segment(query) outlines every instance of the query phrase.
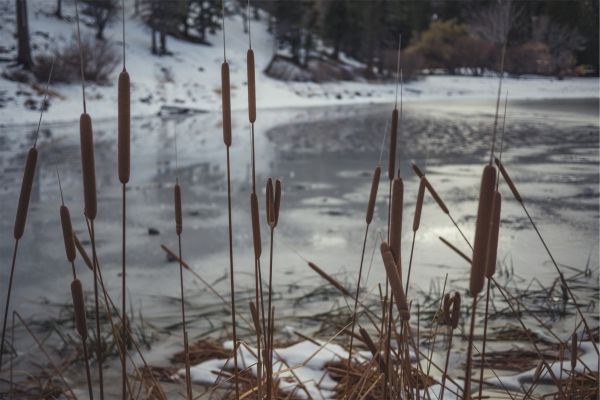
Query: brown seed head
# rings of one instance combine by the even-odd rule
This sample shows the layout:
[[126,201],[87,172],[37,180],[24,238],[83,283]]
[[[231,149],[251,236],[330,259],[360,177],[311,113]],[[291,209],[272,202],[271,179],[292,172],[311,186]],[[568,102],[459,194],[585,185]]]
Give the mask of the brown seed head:
[[366,216],[366,224],[370,224],[373,218],[374,214],[374,209],[376,202],[378,187],[380,179],[381,172],[381,168],[378,164],[374,171],[369,199]]
[[442,311],[442,315],[443,321],[446,324],[450,324],[451,318],[450,309],[451,311],[452,302],[452,298],[450,293],[446,293],[443,299]]
[[392,254],[393,254],[395,262],[399,267],[400,263],[401,238],[402,232],[403,197],[403,182],[401,178],[396,177],[393,181],[392,186],[392,190],[390,220],[390,246]]
[[326,280],[333,286],[340,291],[343,295],[347,296],[351,296],[350,295],[349,291],[334,278],[325,272],[320,268],[312,262],[308,262],[309,267],[319,274],[322,278]]
[[571,366],[574,370],[577,364],[578,346],[578,344],[577,334],[575,331],[572,335],[571,342]]
[[255,330],[258,335],[260,336],[261,332],[260,323],[257,307],[253,301],[250,301],[249,304],[252,318],[254,325]]
[[425,183],[426,187],[440,208],[444,213],[449,214],[449,210],[439,195],[430,183],[427,178],[423,176],[424,180],[425,178]]
[[276,179],[275,183],[275,187],[273,205],[273,227],[276,227],[278,223],[279,213],[281,202],[281,183],[279,179]]
[[74,307],[75,320],[76,326],[77,331],[84,340],[86,339],[88,334],[86,320],[84,299],[82,285],[79,279],[74,279],[71,284],[71,290]]
[[81,158],[83,179],[84,195],[84,200],[85,208],[84,212],[87,218],[91,220],[95,219],[97,210],[95,164],[93,137],[92,125],[92,121],[89,114],[83,113],[80,117],[80,136]]
[[395,108],[392,113],[392,118],[390,136],[389,154],[388,175],[389,180],[393,180],[395,172],[396,155],[397,139],[398,117],[398,110]]
[[261,235],[260,226],[259,214],[258,201],[256,193],[252,192],[250,196],[251,214],[252,227],[253,235],[253,242],[254,246],[255,260],[257,260],[260,258],[262,251]]
[[130,172],[130,78],[127,71],[123,70],[120,74],[118,80],[118,169],[119,179],[122,184],[129,182]]
[[419,178],[423,178],[425,175],[421,169],[413,162],[412,164],[412,168],[413,170]]
[[252,123],[254,123],[256,119],[256,95],[255,74],[255,70],[254,53],[252,49],[248,49],[247,54],[247,72],[248,94],[248,99],[249,121]]
[[485,275],[489,280],[495,273],[496,269],[497,251],[499,238],[499,234],[502,198],[499,191],[495,191],[493,201],[492,216],[487,258],[486,269]]
[[60,207],[60,213],[62,229],[65,248],[67,258],[69,262],[73,262],[76,257],[75,245],[74,244],[72,227],[69,210],[66,206],[62,205]]
[[474,297],[479,294],[483,287],[487,260],[487,253],[492,213],[492,206],[495,189],[496,171],[495,167],[491,165],[486,165],[483,171],[481,182],[475,234],[471,273],[470,278],[470,294]]
[[401,280],[394,258],[389,245],[385,242],[382,242],[380,248],[387,276],[389,280],[399,314],[402,320],[407,321],[410,317],[409,310]]
[[459,292],[455,292],[453,297],[452,300],[452,309],[450,321],[451,326],[453,330],[457,328],[459,322],[460,312],[461,301],[461,297]]
[[222,99],[222,113],[223,137],[224,143],[227,147],[231,146],[232,140],[231,113],[230,90],[230,81],[229,66],[227,62],[223,62],[221,69],[221,79],[222,85],[221,89]]
[[268,225],[272,227],[274,222],[274,191],[272,179],[268,178],[266,186],[266,213],[267,221]]
[[424,194],[426,185],[424,176],[420,180],[417,199],[416,204],[415,212],[413,222],[413,232],[415,232],[419,229],[422,210],[424,198]]
[[181,192],[180,185],[177,183],[174,187],[174,198],[175,212],[176,234],[181,236],[182,230],[182,211]]
[[502,163],[498,158],[495,158],[495,163],[498,167],[503,177],[503,178],[508,185],[512,193],[514,198],[519,202],[521,203],[523,202],[522,198],[512,180]]
[[14,238],[18,240],[22,237],[25,227],[29,204],[37,160],[38,153],[36,148],[34,146],[29,150],[24,171],[18,205],[14,227]]

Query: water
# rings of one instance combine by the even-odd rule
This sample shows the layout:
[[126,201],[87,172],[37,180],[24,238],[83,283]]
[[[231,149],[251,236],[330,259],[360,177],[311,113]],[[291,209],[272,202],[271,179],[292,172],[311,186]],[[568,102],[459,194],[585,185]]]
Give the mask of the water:
[[[279,224],[276,229],[273,266],[279,327],[314,325],[314,315],[343,302],[330,292],[302,298],[324,282],[305,263],[310,259],[352,289],[356,283],[372,171],[379,160],[383,135],[391,114],[391,106],[361,106],[260,111],[256,125],[257,186],[262,222],[264,218],[264,186],[267,176],[280,177],[284,188]],[[207,113],[178,119],[144,118],[132,120],[132,170],[127,192],[127,258],[129,298],[133,309],[160,327],[178,321],[178,264],[168,261],[160,245],[176,250],[172,187],[177,177],[182,185],[184,217],[183,258],[222,295],[228,298],[228,270],[225,148],[222,139],[219,114]],[[570,266],[582,271],[588,264],[593,272],[591,290],[582,295],[585,305],[597,297],[599,213],[599,162],[598,99],[527,101],[510,102],[504,137],[498,134],[497,152],[503,139],[502,158],[555,257],[570,275]],[[399,169],[405,185],[402,258],[406,267],[412,238],[412,220],[418,182],[409,165],[412,159],[425,171],[469,240],[473,237],[481,170],[488,159],[494,111],[494,102],[406,104],[398,142]],[[76,234],[87,240],[82,201],[78,123],[74,122],[42,126],[38,146],[40,154],[27,225],[17,261],[12,304],[24,315],[43,319],[58,313],[55,303],[69,303],[70,268],[65,257],[58,214],[60,202],[55,168],[60,170],[66,204],[70,209]],[[120,240],[121,190],[116,171],[116,120],[94,121],[99,211],[95,224],[99,260],[112,298],[120,305],[121,244]],[[440,235],[467,253],[469,248],[446,216],[427,195],[421,225],[416,237],[410,292],[417,302],[435,280],[439,285],[447,274],[453,288],[466,289],[470,266],[438,240]],[[254,275],[249,203],[251,184],[249,129],[244,112],[234,114],[234,143],[231,147],[235,278],[239,305],[249,317],[246,305],[253,292]],[[504,182],[499,183],[504,198],[498,258],[502,270],[515,270],[509,284],[525,286],[535,277],[548,287],[558,277],[520,206],[514,200]],[[1,270],[0,281],[5,294],[13,243],[12,231],[22,169],[35,125],[0,128],[0,230],[5,239],[0,244]],[[387,150],[383,150],[382,177],[374,221],[370,227],[365,256],[365,290],[375,295],[377,283],[385,279],[378,251],[370,258],[387,224]],[[193,339],[210,330],[213,324],[230,320],[224,311],[208,315],[206,305],[220,302],[199,280],[186,273],[187,300]],[[92,288],[91,276],[78,256],[76,266],[87,292]],[[268,267],[268,230],[263,222],[263,275]],[[148,235],[149,228],[158,229],[159,235]],[[179,152],[175,158],[175,135]]]

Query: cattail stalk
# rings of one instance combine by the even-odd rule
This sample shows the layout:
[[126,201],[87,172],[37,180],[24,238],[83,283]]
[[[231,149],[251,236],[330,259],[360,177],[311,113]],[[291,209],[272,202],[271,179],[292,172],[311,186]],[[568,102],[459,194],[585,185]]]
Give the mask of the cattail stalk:
[[442,374],[441,389],[439,399],[443,399],[443,395],[445,390],[445,384],[447,376],[450,356],[452,346],[453,336],[453,331],[457,328],[459,320],[460,312],[460,308],[461,298],[459,293],[455,292],[448,305],[452,307],[450,318],[447,322],[450,326],[449,333],[448,346],[447,350],[443,375]]
[[8,315],[10,304],[16,259],[19,241],[24,233],[35,172],[38,154],[37,149],[37,142],[41,125],[43,114],[49,91],[49,86],[52,78],[54,63],[53,58],[46,86],[33,145],[28,152],[25,168],[21,184],[21,188],[14,226],[13,235],[15,239],[11,264],[3,321],[2,333],[0,341],[0,372],[2,369],[2,363]]
[[413,232],[412,239],[407,276],[405,287],[405,292],[408,296],[408,292],[411,274],[413,258],[416,235],[417,230],[419,229],[424,198],[424,196],[426,185],[426,180],[423,176],[420,179],[418,192],[414,215],[412,228]]

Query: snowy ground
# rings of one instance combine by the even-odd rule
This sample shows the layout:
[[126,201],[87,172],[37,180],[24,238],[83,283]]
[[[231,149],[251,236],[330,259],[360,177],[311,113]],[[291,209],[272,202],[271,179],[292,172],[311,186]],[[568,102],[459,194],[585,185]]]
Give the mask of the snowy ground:
[[[220,110],[220,65],[223,59],[221,30],[208,38],[213,46],[194,44],[168,37],[168,46],[172,56],[159,57],[150,55],[150,34],[148,28],[128,9],[126,36],[127,48],[127,68],[132,78],[132,115],[137,116],[156,115],[164,105],[212,111]],[[262,73],[272,57],[273,41],[263,21],[252,21],[252,36],[257,72],[257,104],[259,109],[290,107],[394,102],[395,88],[393,83],[343,82],[320,84],[276,81]],[[497,78],[489,77],[430,76],[404,85],[404,100],[409,101],[469,99],[494,99],[497,92]],[[28,1],[30,31],[34,56],[54,47],[69,43],[75,33],[74,8],[71,1],[64,5],[64,21],[53,16],[54,2],[43,0]],[[599,88],[598,78],[572,78],[560,80],[550,78],[528,77],[520,79],[510,78],[504,82],[511,99],[570,98],[598,97]],[[226,18],[227,56],[231,72],[232,106],[235,111],[247,108],[246,81],[246,51],[248,47],[248,38],[243,29],[243,19],[239,14]],[[24,102],[30,97],[39,101],[39,96],[31,86],[2,79],[0,83],[1,113],[0,126],[29,123],[37,120],[37,112],[26,109]],[[60,95],[52,98],[50,108],[44,118],[49,122],[76,120],[81,109],[81,90],[78,84],[56,84],[51,87]],[[111,118],[116,116],[116,80],[121,67],[116,67],[112,84],[107,86],[87,85],[88,109],[93,118]],[[0,41],[8,51],[5,57],[14,58],[16,43],[14,37],[14,1],[1,0],[3,14],[0,18]],[[121,25],[117,21],[107,27],[106,36],[116,47],[121,45]],[[93,35],[92,29],[82,24],[82,36]]]

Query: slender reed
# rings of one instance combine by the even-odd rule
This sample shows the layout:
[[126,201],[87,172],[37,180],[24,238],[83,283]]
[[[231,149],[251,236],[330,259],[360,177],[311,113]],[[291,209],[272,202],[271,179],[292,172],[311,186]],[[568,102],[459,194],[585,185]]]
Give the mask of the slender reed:
[[451,313],[452,314],[448,313],[447,323],[450,325],[449,337],[448,342],[448,346],[445,363],[444,370],[442,377],[441,388],[439,399],[443,399],[445,388],[445,384],[447,376],[449,362],[453,338],[453,331],[457,328],[459,320],[460,315],[460,311],[461,297],[459,292],[455,292],[451,299],[447,302],[448,306],[452,308]]
[[[126,69],[125,34],[125,7],[124,0],[122,0],[122,34],[123,68],[118,79],[118,174],[122,189],[122,270],[121,274],[122,280],[122,301],[121,310],[123,321],[121,339],[123,345],[123,351],[127,353],[127,326],[128,320],[126,306],[126,226],[126,186],[130,177],[130,77]],[[126,382],[127,378],[126,357],[122,357],[121,361],[122,365],[122,397],[124,400],[127,396],[127,386]]]
[[413,231],[409,263],[406,282],[405,287],[405,292],[408,296],[408,290],[410,281],[412,266],[414,250],[416,234],[419,228],[420,224],[422,210],[426,185],[426,180],[425,176],[420,178],[419,186],[415,208],[415,213],[414,213],[412,229]]
[[225,11],[224,0],[222,0],[222,20],[223,42],[223,62],[221,68],[221,73],[222,115],[223,139],[226,147],[227,179],[228,215],[228,234],[229,250],[230,272],[231,310],[232,324],[233,346],[234,371],[235,389],[235,398],[239,400],[238,363],[237,346],[238,348],[236,325],[234,267],[233,254],[233,237],[231,203],[231,176],[230,147],[232,143],[231,109],[230,90],[230,79],[229,66],[226,56],[225,24],[224,15]]
[[74,308],[74,312],[76,325],[76,329],[82,339],[82,343],[84,355],[86,374],[86,378],[90,400],[93,400],[93,394],[92,383],[89,364],[88,348],[87,343],[88,334],[82,285],[80,281],[77,277],[74,262],[76,254],[73,236],[73,232],[69,209],[64,203],[62,188],[59,173],[57,168],[57,174],[61,199],[61,205],[59,210],[64,243],[67,260],[71,265],[73,276],[73,280],[71,284],[71,291]]
[[41,109],[33,145],[28,152],[21,185],[21,189],[15,219],[13,234],[15,240],[11,264],[8,287],[6,298],[4,315],[3,319],[2,334],[0,341],[0,372],[2,369],[2,361],[3,357],[7,322],[10,304],[14,274],[19,242],[24,233],[35,172],[38,154],[37,147],[37,142],[43,114],[48,95],[49,87],[52,77],[54,62],[53,58],[51,65]]

